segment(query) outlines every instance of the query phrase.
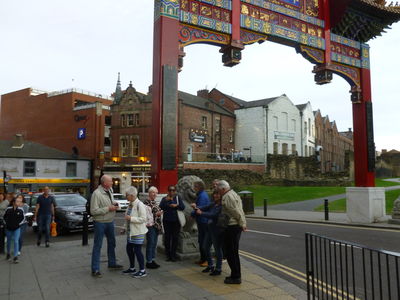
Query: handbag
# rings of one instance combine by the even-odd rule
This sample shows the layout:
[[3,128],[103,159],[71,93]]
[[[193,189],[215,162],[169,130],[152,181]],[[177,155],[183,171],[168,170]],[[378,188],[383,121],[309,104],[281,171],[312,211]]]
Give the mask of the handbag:
[[218,215],[217,224],[217,226],[222,229],[226,229],[228,227],[230,218],[228,215],[222,212]]
[[[182,228],[183,227],[184,227],[186,223],[186,217],[183,211],[179,210],[177,210],[177,214],[179,222]],[[178,196],[177,199],[178,204],[179,206],[179,202],[180,200]]]
[[57,235],[57,226],[56,222],[53,221],[51,224],[51,235],[52,237],[56,237]]

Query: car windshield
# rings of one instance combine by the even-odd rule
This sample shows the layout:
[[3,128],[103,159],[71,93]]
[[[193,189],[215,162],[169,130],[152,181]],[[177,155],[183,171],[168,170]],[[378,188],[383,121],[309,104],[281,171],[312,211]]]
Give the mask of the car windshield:
[[56,195],[55,198],[56,206],[64,207],[67,206],[80,206],[85,205],[87,200],[81,196],[77,194],[72,194],[70,195]]
[[114,194],[113,196],[115,200],[126,200],[126,197],[124,195],[120,194]]

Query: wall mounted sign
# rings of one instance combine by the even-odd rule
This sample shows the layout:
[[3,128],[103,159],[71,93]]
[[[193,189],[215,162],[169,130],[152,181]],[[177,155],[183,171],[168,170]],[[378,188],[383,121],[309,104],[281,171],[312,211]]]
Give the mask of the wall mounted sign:
[[77,138],[80,140],[85,139],[86,137],[86,128],[78,128]]
[[189,136],[190,141],[195,142],[202,143],[206,143],[206,141],[207,131],[205,130],[194,129],[190,129]]

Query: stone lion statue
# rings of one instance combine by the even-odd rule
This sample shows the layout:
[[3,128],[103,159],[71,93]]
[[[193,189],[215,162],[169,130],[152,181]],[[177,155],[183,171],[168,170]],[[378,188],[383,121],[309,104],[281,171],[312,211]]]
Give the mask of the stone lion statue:
[[188,175],[190,176],[185,176],[180,179],[176,185],[177,191],[181,199],[183,199],[185,206],[184,212],[186,217],[186,224],[182,230],[184,234],[192,234],[197,232],[197,228],[196,223],[194,219],[189,216],[193,210],[190,204],[195,203],[197,195],[193,188],[194,182],[203,181],[199,177],[192,175]]

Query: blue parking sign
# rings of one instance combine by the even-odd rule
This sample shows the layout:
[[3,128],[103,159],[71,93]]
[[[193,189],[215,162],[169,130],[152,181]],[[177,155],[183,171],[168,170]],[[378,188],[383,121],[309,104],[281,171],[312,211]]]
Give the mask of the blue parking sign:
[[78,131],[77,138],[81,140],[81,139],[85,139],[86,135],[86,128],[79,128]]

